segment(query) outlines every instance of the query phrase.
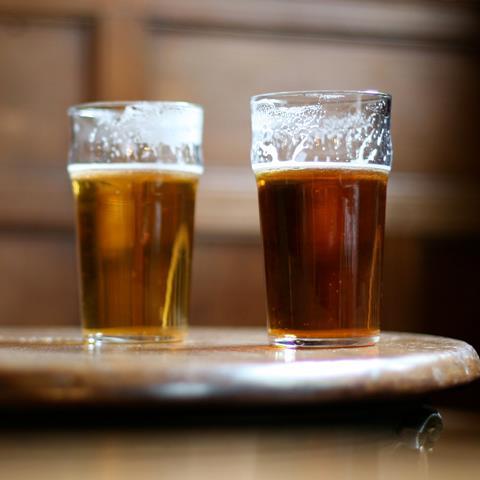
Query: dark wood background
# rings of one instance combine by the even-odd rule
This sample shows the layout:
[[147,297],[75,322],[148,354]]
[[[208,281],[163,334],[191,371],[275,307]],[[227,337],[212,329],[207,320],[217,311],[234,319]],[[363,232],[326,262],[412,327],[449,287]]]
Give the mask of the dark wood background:
[[465,339],[480,348],[480,194],[477,184],[480,179],[478,119],[479,111],[478,12],[474,1],[405,1],[171,0],[0,0],[0,269],[0,324],[78,324],[77,288],[74,253],[73,205],[65,168],[69,137],[66,109],[69,105],[90,100],[151,99],[198,101],[206,107],[205,146],[206,172],[199,191],[193,286],[192,324],[261,325],[265,322],[263,274],[255,185],[249,167],[249,96],[266,91],[310,89],[378,89],[393,93],[394,164],[388,197],[383,328],[444,334]]

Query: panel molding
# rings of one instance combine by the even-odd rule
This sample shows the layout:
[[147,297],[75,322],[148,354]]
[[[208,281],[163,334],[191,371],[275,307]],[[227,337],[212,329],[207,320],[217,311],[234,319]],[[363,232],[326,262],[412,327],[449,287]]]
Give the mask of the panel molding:
[[317,2],[268,0],[227,2],[220,0],[182,0],[177,2],[170,0],[145,0],[146,8],[153,20],[151,25],[162,26],[180,25],[201,28],[219,29],[225,31],[246,30],[264,34],[270,32],[305,36],[316,36],[342,38],[346,41],[369,41],[404,44],[449,45],[455,43],[457,47],[478,48],[478,30],[479,22],[475,6],[417,1],[405,1],[389,2],[344,0],[340,1],[326,0]]
[[123,0],[119,3],[108,0],[76,0],[72,2],[61,0],[0,0],[0,14],[52,16],[85,16],[96,18],[122,17],[133,23],[149,22],[153,26],[188,26],[198,28],[216,28],[228,31],[247,30],[263,33],[271,32],[300,35],[331,36],[348,40],[373,40],[377,42],[426,44],[431,45],[440,44],[449,45],[453,42],[457,47],[478,48],[478,7],[476,2],[427,2],[423,0],[407,0],[391,2],[383,2],[372,0],[324,0],[316,2],[307,1],[265,0],[251,1],[199,0]]
[[[480,234],[480,194],[475,181],[460,177],[432,175],[413,173],[393,173],[389,182],[387,208],[387,232],[396,236],[440,236],[462,234]],[[0,229],[39,229],[72,230],[74,221],[73,202],[66,171],[60,168],[22,169],[0,168]],[[197,201],[196,229],[200,236],[210,238],[214,237],[243,239],[247,241],[259,236],[259,228],[257,194],[253,173],[248,168],[226,167],[208,167],[200,182]]]

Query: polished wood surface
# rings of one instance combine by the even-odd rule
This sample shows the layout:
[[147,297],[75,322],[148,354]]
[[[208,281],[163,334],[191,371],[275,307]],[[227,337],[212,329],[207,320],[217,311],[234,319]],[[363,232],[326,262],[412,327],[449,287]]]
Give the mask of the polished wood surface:
[[78,331],[70,329],[40,330],[0,329],[0,400],[3,404],[32,403],[86,404],[107,403],[121,405],[136,402],[152,402],[156,404],[186,403],[255,404],[315,403],[414,395],[467,383],[480,376],[480,360],[474,349],[462,341],[432,336],[383,332],[378,344],[373,347],[334,349],[290,349],[268,346],[264,329],[192,328],[186,342],[167,344],[112,344],[94,345],[83,342]]

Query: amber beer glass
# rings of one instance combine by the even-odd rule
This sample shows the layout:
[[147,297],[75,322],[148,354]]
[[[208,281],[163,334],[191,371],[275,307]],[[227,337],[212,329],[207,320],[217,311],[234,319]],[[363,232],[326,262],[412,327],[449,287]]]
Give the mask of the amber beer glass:
[[181,340],[186,332],[188,320],[195,198],[198,179],[203,170],[201,151],[203,112],[200,106],[179,102],[140,102],[136,103],[100,103],[79,105],[68,110],[73,127],[68,169],[76,204],[77,245],[80,280],[81,317],[85,336],[91,342],[156,342]]
[[390,129],[390,96],[379,92],[311,91],[260,95],[252,98],[252,141],[251,160],[257,182],[266,278],[268,330],[272,343],[287,346],[361,346],[374,344],[379,338],[386,189],[392,156]]

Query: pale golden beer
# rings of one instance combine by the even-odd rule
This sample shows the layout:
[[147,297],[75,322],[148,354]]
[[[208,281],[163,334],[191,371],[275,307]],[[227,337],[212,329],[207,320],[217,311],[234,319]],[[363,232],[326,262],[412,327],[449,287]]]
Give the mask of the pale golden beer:
[[85,332],[94,335],[140,338],[151,336],[169,340],[183,339],[188,319],[195,197],[198,175],[186,172],[172,172],[157,170],[128,170],[128,164],[124,164],[119,168],[107,170],[71,169],[72,184],[76,202],[76,213],[81,281],[81,310]]
[[201,152],[202,109],[195,105],[178,102],[88,103],[71,109],[73,133],[68,167],[76,208],[77,252],[79,272],[81,320],[85,338],[91,343],[110,342],[166,342],[182,340],[186,334],[189,314],[195,199],[198,180],[203,170]]

